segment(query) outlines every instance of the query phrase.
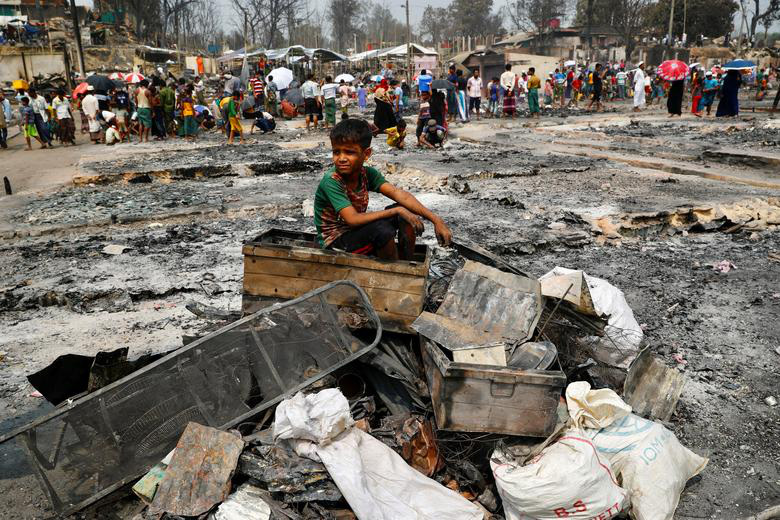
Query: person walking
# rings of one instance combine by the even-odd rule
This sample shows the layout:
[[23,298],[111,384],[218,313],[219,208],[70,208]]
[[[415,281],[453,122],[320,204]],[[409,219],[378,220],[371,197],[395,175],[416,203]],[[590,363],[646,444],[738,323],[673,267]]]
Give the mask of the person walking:
[[691,80],[691,94],[692,98],[691,109],[691,113],[697,117],[701,117],[701,109],[700,104],[703,93],[703,82],[701,74],[698,70],[694,69]]
[[172,86],[172,82],[168,82],[164,87],[160,89],[158,95],[163,113],[165,133],[167,135],[172,135],[174,130],[174,124],[176,104],[176,94]]
[[702,86],[702,96],[699,105],[700,113],[706,106],[707,116],[711,116],[711,110],[714,100],[719,88],[718,81],[713,78],[713,74],[711,71],[707,71]]
[[591,86],[592,98],[587,108],[589,111],[595,102],[597,112],[602,109],[603,80],[602,65],[600,63],[596,63],[595,68],[591,75]]
[[472,76],[467,83],[467,91],[469,99],[468,109],[469,115],[473,110],[475,111],[477,120],[481,119],[480,109],[483,86],[483,81],[480,75],[479,69],[474,69]]
[[717,108],[716,117],[735,117],[739,115],[739,102],[738,100],[739,90],[742,84],[742,76],[739,70],[729,70],[726,74],[721,89],[721,98]]
[[92,144],[97,144],[100,142],[101,138],[100,124],[98,120],[99,106],[98,99],[93,95],[94,87],[90,85],[87,89],[87,92],[82,101],[81,107],[88,121],[88,130]]
[[0,91],[0,148],[6,149],[8,148],[7,141],[7,129],[13,118],[11,106],[9,100],[5,98],[4,92]]
[[325,79],[325,83],[321,86],[322,106],[324,114],[324,128],[327,129],[331,126],[335,126],[336,122],[336,100],[338,85],[333,82],[332,78],[329,74]]
[[35,113],[33,109],[30,105],[30,99],[26,96],[22,96],[20,102],[21,102],[20,113],[20,123],[21,129],[26,141],[27,146],[26,150],[28,151],[32,150],[31,143],[31,138],[35,138],[41,145],[41,149],[46,148],[46,144],[40,139],[35,122]]
[[681,117],[682,109],[682,104],[684,92],[684,80],[677,80],[675,81],[671,81],[671,88],[669,89],[667,101],[667,109],[670,118],[676,116]]
[[469,121],[469,116],[467,96],[467,81],[463,76],[463,71],[458,69],[456,73],[457,103],[458,113],[460,120],[464,123]]
[[645,65],[643,61],[640,61],[634,73],[633,84],[634,93],[633,98],[633,112],[641,112],[641,107],[645,106],[646,102],[645,95],[646,95],[645,88],[645,76],[644,71]]
[[28,89],[29,105],[33,110],[36,129],[39,137],[42,142],[49,147],[53,149],[52,139],[50,135],[48,123],[49,117],[47,111],[47,103],[44,97],[38,94],[34,88]]

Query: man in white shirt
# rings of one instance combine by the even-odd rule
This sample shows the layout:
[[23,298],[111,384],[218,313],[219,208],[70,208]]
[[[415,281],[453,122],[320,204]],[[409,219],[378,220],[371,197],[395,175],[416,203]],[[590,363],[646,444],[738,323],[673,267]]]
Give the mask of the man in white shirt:
[[94,87],[90,85],[87,89],[87,93],[82,100],[81,108],[88,121],[90,137],[91,141],[96,144],[100,141],[101,136],[100,125],[97,120],[97,116],[99,111],[99,103],[97,99],[94,95]]
[[634,79],[633,83],[634,93],[633,100],[634,98],[634,112],[639,112],[645,104],[645,87],[644,62],[640,62],[634,73]]
[[332,78],[329,74],[325,79],[325,83],[321,86],[321,91],[323,106],[323,114],[325,119],[323,128],[328,129],[330,125],[336,126],[336,99],[338,84],[333,83]]
[[315,75],[310,73],[307,77],[307,81],[301,86],[301,93],[304,99],[304,103],[306,126],[307,131],[310,127],[310,124],[313,119],[314,129],[318,129],[318,119],[320,100],[320,90],[318,84],[314,81]]
[[63,145],[69,143],[75,146],[75,125],[73,119],[69,100],[67,98],[63,89],[59,89],[56,96],[52,101],[52,107],[54,108],[59,128],[59,138]]
[[616,75],[617,93],[617,97],[622,100],[626,98],[627,73],[621,68]]
[[516,104],[514,91],[517,80],[517,76],[511,69],[511,64],[506,64],[505,71],[500,77],[500,83],[504,97],[503,100],[504,101],[503,105],[504,115],[514,117],[516,110]]
[[13,119],[13,115],[10,103],[8,99],[6,99],[4,93],[0,90],[0,147],[7,150],[7,129]]
[[477,120],[481,119],[480,110],[481,96],[482,98],[483,81],[480,77],[479,69],[475,69],[472,76],[467,83],[467,93],[469,97],[469,114],[472,110],[476,110]]

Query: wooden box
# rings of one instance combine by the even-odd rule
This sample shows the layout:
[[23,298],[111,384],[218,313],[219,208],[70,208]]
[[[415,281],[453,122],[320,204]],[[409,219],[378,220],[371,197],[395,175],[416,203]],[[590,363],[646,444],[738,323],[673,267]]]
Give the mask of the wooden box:
[[446,357],[440,347],[426,338],[421,336],[421,347],[426,376],[438,428],[451,431],[483,432],[536,437],[548,437],[557,425],[559,399],[566,384],[566,376],[561,370],[518,370],[513,368],[462,363],[455,362]]
[[295,298],[332,281],[345,279],[354,281],[366,292],[381,321],[385,330],[409,333],[415,332],[409,327],[422,311],[426,295],[426,285],[430,262],[430,252],[427,246],[417,245],[414,261],[389,261],[361,255],[322,249],[317,244],[315,234],[271,229],[243,245],[244,273],[242,307],[245,314],[254,312],[267,305],[270,298],[283,299]]

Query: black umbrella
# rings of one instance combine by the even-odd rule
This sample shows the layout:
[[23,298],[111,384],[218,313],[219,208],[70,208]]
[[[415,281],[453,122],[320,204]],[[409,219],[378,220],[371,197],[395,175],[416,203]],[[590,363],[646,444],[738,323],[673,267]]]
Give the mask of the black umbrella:
[[86,81],[89,85],[93,86],[96,91],[103,91],[107,92],[112,89],[116,88],[116,84],[112,80],[105,76],[101,75],[92,75],[88,77]]
[[453,84],[449,81],[445,79],[440,79],[432,81],[431,86],[432,89],[453,89],[455,88]]

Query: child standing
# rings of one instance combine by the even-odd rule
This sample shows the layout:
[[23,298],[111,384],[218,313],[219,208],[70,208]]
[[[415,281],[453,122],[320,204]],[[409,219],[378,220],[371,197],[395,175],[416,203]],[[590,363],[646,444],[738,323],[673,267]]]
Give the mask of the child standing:
[[358,104],[359,112],[361,113],[365,112],[366,108],[367,95],[367,91],[364,85],[360,84],[358,87],[357,92]]
[[544,90],[544,103],[546,109],[551,106],[553,101],[554,91],[553,84],[551,79],[547,79],[545,83]]
[[41,148],[46,148],[46,146],[40,138],[35,125],[35,113],[30,105],[29,98],[25,96],[21,98],[20,119],[21,130],[25,137],[27,145],[26,151],[32,150],[31,145],[31,137],[35,138],[41,146]]
[[497,77],[493,77],[488,89],[489,93],[489,102],[488,109],[489,117],[495,117],[498,113],[498,102],[500,85],[499,84],[499,80]]

